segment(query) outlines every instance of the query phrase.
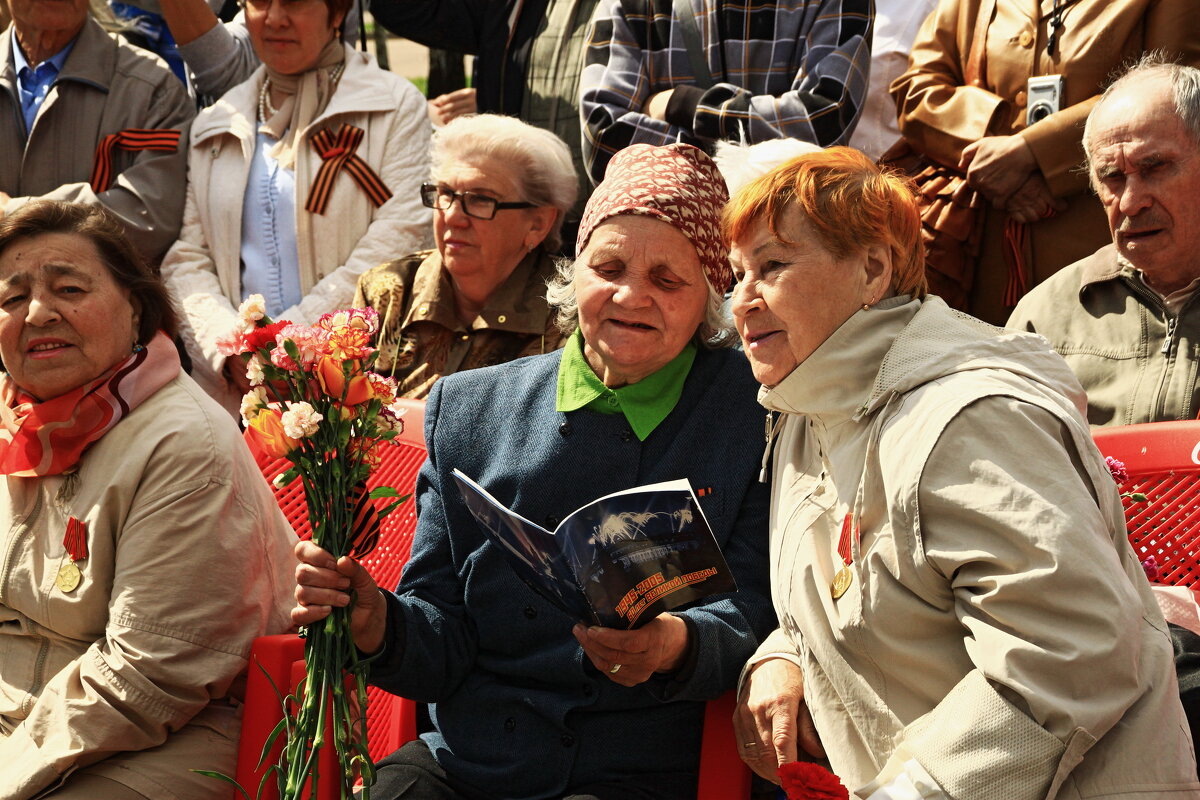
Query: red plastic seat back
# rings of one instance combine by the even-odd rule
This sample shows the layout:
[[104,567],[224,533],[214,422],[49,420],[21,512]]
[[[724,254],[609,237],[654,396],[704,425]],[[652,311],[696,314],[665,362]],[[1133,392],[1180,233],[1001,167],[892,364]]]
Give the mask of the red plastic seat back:
[[1200,421],[1153,423],[1093,430],[1093,436],[1101,452],[1124,463],[1130,478],[1120,487],[1123,493],[1141,492],[1147,496],[1148,503],[1135,503],[1127,499],[1124,503],[1130,541],[1140,561],[1153,556],[1160,570],[1160,583],[1200,588]]

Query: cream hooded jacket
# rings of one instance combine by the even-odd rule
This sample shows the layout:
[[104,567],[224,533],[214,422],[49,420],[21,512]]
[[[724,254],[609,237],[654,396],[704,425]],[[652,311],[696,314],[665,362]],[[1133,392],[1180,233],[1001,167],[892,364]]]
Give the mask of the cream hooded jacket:
[[[426,246],[431,236],[431,212],[422,205],[418,189],[429,173],[430,128],[423,97],[410,82],[380,69],[369,56],[346,46],[344,72],[327,106],[305,131],[295,162],[296,232],[302,302],[280,315],[294,323],[311,324],[324,313],[351,306],[358,277],[364,270]],[[163,259],[162,274],[184,316],[183,334],[197,382],[236,416],[240,399],[222,375],[225,359],[217,350],[217,339],[232,332],[237,324],[237,307],[243,299],[240,256],[243,200],[256,141],[257,100],[266,70],[261,66],[248,81],[238,85],[196,118],[191,134],[187,199],[180,238]],[[310,139],[325,127],[336,133],[345,122],[366,132],[356,152],[389,187],[393,196],[377,209],[345,168],[337,173],[326,212],[319,216],[303,209],[322,161]]]
[[[181,374],[134,409],[84,453],[76,473],[38,478],[0,477],[0,800],[34,798],[79,768],[115,780],[157,800],[204,800],[229,795],[220,783],[189,770],[207,767],[233,775],[240,718],[227,697],[232,680],[247,667],[249,647],[256,636],[287,631],[294,587],[294,536],[234,425],[189,377]],[[82,577],[77,588],[64,592],[54,580],[67,555],[63,537],[70,516],[86,525],[88,557],[79,562]]]
[[[922,796],[961,800],[1101,798],[1173,800],[1200,796],[1192,747],[1177,692],[1170,639],[1139,563],[1126,542],[1120,499],[1081,414],[1084,395],[1066,365],[1038,336],[1002,331],[948,309],[941,300],[898,297],[857,313],[777,387],[763,389],[759,401],[783,415],[773,445],[771,544],[773,595],[780,624],[750,663],[781,655],[802,667],[807,702],[835,773],[861,798],[907,771],[936,781]],[[861,533],[852,546],[852,585],[837,601],[829,588],[839,567],[838,538],[848,513]]]

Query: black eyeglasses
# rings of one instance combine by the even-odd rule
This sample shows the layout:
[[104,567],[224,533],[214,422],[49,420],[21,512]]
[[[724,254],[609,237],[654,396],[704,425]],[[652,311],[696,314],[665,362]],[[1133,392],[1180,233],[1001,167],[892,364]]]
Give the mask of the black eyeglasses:
[[501,202],[489,196],[471,192],[456,192],[446,187],[430,183],[423,183],[420,190],[422,202],[426,207],[449,211],[455,200],[459,200],[462,209],[467,215],[478,219],[487,220],[493,219],[497,210],[531,208],[536,205],[529,202]]

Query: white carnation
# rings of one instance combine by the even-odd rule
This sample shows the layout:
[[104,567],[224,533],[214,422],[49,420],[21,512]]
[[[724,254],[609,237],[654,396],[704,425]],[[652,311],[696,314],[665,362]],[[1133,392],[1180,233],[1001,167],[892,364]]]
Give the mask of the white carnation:
[[255,328],[257,322],[266,316],[265,299],[261,294],[252,294],[241,303],[238,313],[240,322],[244,331],[249,332]]
[[265,381],[265,375],[262,362],[256,354],[250,358],[246,365],[246,373],[251,386],[257,387],[262,385]]
[[250,422],[268,402],[266,391],[264,387],[259,386],[254,388],[243,397],[240,408],[240,414],[244,424],[248,426]]
[[288,405],[287,409],[282,414],[280,420],[286,435],[294,439],[305,438],[316,433],[323,418],[308,402],[296,402]]

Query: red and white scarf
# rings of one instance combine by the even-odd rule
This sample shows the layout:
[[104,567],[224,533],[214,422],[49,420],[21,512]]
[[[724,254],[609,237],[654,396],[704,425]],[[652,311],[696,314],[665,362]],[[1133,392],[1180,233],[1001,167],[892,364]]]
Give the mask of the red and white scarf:
[[176,377],[180,370],[179,356],[171,340],[160,331],[147,347],[133,354],[96,379],[58,397],[40,402],[19,387],[7,373],[0,376],[0,474],[28,477],[62,474],[74,467],[88,448],[116,425],[125,415]]

